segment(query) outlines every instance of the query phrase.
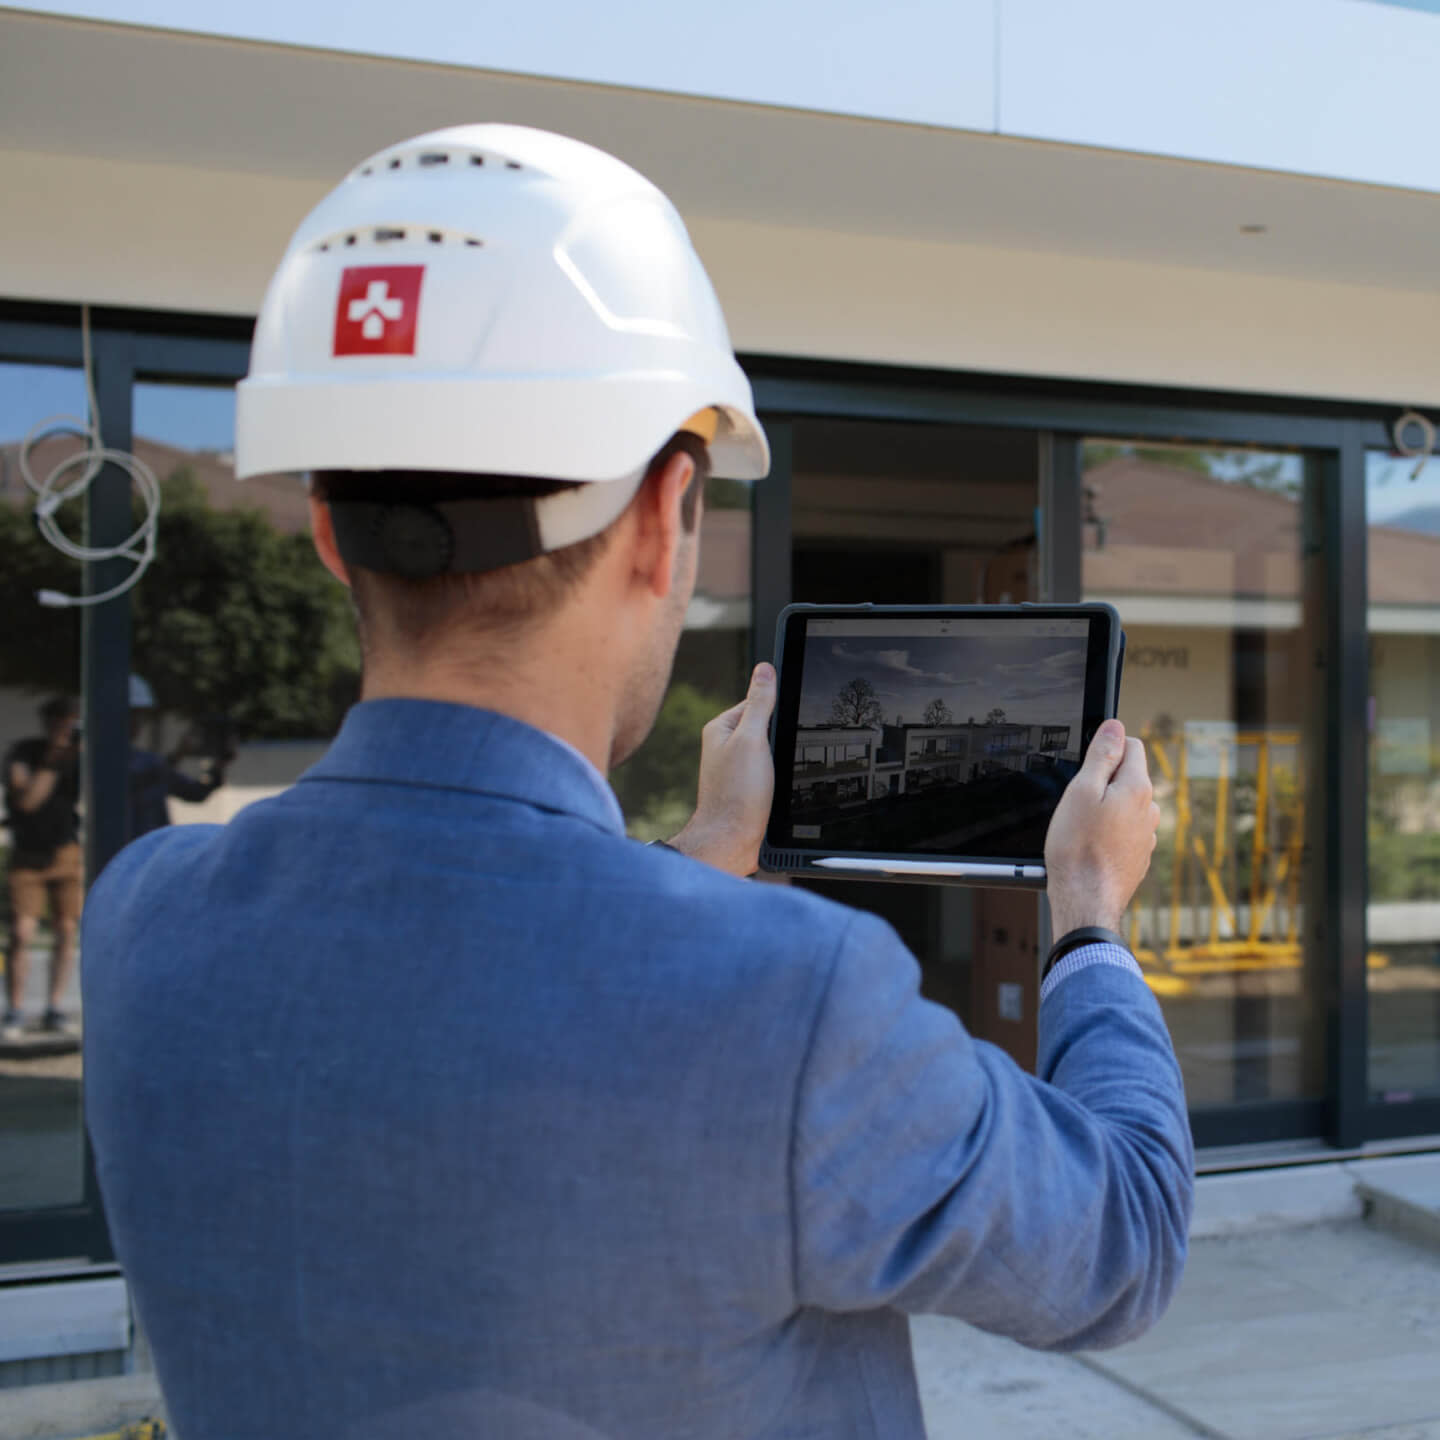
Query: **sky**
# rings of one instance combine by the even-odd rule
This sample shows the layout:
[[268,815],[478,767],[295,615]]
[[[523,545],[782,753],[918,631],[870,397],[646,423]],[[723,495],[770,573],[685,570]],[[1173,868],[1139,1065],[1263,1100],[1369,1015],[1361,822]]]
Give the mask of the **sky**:
[[1078,734],[1082,718],[1086,638],[1016,637],[984,639],[930,636],[872,640],[822,635],[807,637],[799,718],[801,725],[831,724],[833,699],[846,682],[860,676],[871,682],[881,705],[885,723],[921,724],[925,707],[938,697],[949,707],[956,724],[982,720],[992,708],[1003,708],[1007,719],[1023,723],[1067,724]]
[[[134,388],[133,423],[135,434],[187,449],[232,450],[234,443],[234,387],[161,384],[142,381]],[[86,418],[85,386],[78,367],[0,363],[0,445],[17,441],[39,421],[60,413]]]
[[1380,452],[1370,452],[1367,456],[1367,518],[1373,523],[1386,523],[1407,510],[1440,506],[1440,458],[1428,459],[1416,480],[1410,478],[1415,468],[1415,460],[1391,456]]

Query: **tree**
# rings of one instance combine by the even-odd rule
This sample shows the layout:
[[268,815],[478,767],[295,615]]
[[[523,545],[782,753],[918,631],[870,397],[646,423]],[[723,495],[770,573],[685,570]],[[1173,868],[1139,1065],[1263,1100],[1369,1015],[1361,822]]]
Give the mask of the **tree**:
[[848,727],[876,727],[881,725],[883,712],[872,683],[863,677],[856,677],[843,685],[832,702],[832,720],[836,725]]
[[1004,724],[1006,721],[1006,712],[1001,708],[997,707],[990,710],[985,717],[985,724],[992,726]]
[[[215,510],[186,466],[165,479],[155,561],[124,600],[132,614],[132,670],[150,683],[160,709],[193,721],[222,721],[236,739],[321,738],[331,735],[358,692],[360,653],[346,592],[323,570],[307,535],[279,533],[262,509]],[[76,609],[44,610],[33,597],[42,586],[76,594],[81,589],[81,568],[54,551],[37,532],[29,510],[0,504],[0,608],[14,619],[0,648],[0,685],[38,691],[79,689],[79,613]],[[67,534],[83,534],[78,502],[69,502],[59,517]]]
[[922,721],[926,726],[945,726],[953,723],[952,712],[942,699],[937,697],[928,704],[923,714]]

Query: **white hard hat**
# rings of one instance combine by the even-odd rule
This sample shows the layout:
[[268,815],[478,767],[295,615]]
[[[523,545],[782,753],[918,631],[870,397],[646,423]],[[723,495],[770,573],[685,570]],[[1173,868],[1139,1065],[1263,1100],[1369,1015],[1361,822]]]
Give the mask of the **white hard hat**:
[[607,496],[567,490],[536,506],[542,550],[594,534],[623,510],[649,461],[690,418],[711,410],[709,449],[714,474],[756,480],[769,470],[768,448],[713,290],[676,210],[656,187],[624,163],[582,142],[521,126],[473,125],[432,132],[382,151],[357,167],[301,224],[269,286],[257,323],[248,377],[238,386],[236,476],[278,471],[426,471],[630,484]]
[[140,676],[131,673],[129,677],[129,705],[131,709],[155,709],[155,698],[152,690],[148,683]]

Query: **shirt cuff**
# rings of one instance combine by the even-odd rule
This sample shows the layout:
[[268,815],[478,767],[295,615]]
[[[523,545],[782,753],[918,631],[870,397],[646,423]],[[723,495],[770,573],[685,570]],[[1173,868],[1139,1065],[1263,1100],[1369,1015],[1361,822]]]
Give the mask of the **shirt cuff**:
[[1040,1000],[1042,1004],[1056,987],[1071,975],[1095,965],[1108,965],[1127,970],[1143,981],[1143,973],[1138,963],[1128,951],[1114,944],[1096,943],[1078,947],[1061,958],[1046,977],[1041,987]]

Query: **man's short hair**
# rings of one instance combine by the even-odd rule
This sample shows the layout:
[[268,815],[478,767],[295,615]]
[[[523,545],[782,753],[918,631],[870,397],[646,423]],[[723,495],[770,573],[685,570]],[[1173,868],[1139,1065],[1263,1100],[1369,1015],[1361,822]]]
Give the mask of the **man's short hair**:
[[74,696],[60,694],[50,697],[39,708],[39,715],[43,723],[49,724],[78,716],[80,709],[78,701]]
[[[460,623],[473,630],[502,631],[537,621],[558,607],[593,568],[610,541],[614,523],[596,535],[521,563],[486,572],[444,574],[419,579],[350,566],[351,589],[365,644],[381,625],[390,639],[416,645]],[[398,494],[418,504],[522,497],[539,499],[576,487],[573,482],[510,476],[483,476],[450,472],[318,471],[311,478],[311,496],[323,502],[394,500]],[[647,478],[679,452],[690,454],[697,471],[683,498],[681,516],[687,533],[695,529],[700,494],[711,467],[704,441],[689,432],[679,432],[660,450],[647,467]]]

